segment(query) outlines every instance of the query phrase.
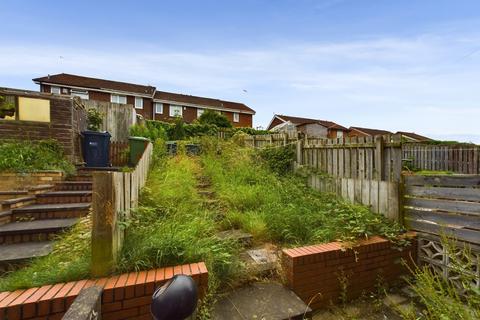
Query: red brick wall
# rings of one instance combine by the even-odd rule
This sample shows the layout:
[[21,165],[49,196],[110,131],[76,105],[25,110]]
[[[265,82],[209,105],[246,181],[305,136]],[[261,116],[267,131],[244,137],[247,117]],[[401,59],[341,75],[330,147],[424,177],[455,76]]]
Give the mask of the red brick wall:
[[96,285],[104,288],[102,299],[102,320],[138,319],[151,319],[150,310],[151,297],[156,287],[160,286],[177,274],[186,274],[192,276],[199,288],[201,299],[205,295],[208,285],[208,272],[203,262],[197,263],[118,275],[113,277],[90,280],[83,280],[15,291],[11,292],[0,292],[0,319],[14,320],[19,319],[61,319],[68,308],[82,289]]
[[400,251],[387,240],[380,237],[374,237],[362,242],[353,249],[342,250],[342,244],[337,242],[291,249],[283,249],[282,262],[288,286],[306,303],[314,309],[322,308],[338,301],[342,292],[340,280],[342,276],[342,271],[348,282],[346,293],[349,299],[358,297],[364,292],[370,292],[374,290],[380,279],[386,283],[392,283],[408,272],[401,262],[402,258],[409,262],[416,260],[415,241],[408,247]]

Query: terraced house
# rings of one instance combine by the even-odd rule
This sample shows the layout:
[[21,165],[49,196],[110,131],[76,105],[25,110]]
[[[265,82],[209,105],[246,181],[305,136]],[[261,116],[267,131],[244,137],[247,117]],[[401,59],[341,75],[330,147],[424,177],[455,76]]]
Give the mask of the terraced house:
[[153,86],[121,82],[62,73],[33,79],[34,82],[40,85],[40,91],[58,94],[77,96],[85,100],[94,100],[133,105],[137,113],[148,119],[167,121],[171,121],[178,117],[182,117],[186,123],[191,123],[196,119],[207,109],[220,112],[226,116],[235,127],[252,127],[254,110],[242,103],[227,101],[216,99],[159,91]]

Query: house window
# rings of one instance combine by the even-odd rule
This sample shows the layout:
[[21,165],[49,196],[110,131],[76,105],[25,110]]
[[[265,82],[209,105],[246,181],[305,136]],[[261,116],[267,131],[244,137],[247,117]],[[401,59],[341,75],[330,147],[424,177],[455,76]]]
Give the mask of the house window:
[[163,114],[163,104],[161,103],[155,103],[155,113],[159,114]]
[[170,109],[169,114],[170,117],[182,117],[183,113],[183,108],[182,106],[174,105],[170,105]]
[[54,94],[61,94],[61,88],[56,86],[51,86],[50,88],[50,92]]
[[336,137],[339,138],[343,138],[343,131],[339,130],[337,130],[336,133]]
[[68,94],[68,88],[62,88],[62,94]]
[[19,97],[18,100],[19,120],[24,121],[49,122],[50,122],[50,100],[33,98]]
[[235,122],[239,122],[239,113],[233,113],[233,121]]
[[80,90],[76,90],[72,89],[71,92],[71,96],[76,97],[78,97],[84,100],[89,100],[89,95],[88,91]]
[[200,117],[204,112],[205,110],[201,108],[197,108],[197,118],[201,118]]
[[143,109],[143,98],[141,97],[135,97],[135,108],[138,109]]
[[117,95],[113,94],[111,96],[111,102],[114,103],[126,104],[127,102],[126,96],[121,95]]

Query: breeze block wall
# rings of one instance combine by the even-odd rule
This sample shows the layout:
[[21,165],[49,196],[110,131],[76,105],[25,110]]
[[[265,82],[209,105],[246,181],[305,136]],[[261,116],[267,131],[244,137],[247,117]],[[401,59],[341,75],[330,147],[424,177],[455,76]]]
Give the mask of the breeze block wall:
[[200,262],[178,266],[124,274],[106,278],[76,281],[9,292],[0,292],[0,320],[13,320],[22,319],[37,320],[41,319],[46,320],[61,319],[82,289],[94,286],[99,286],[104,288],[101,307],[103,320],[140,319],[152,319],[150,312],[151,297],[155,289],[163,284],[175,275],[180,274],[190,275],[198,285],[200,298],[204,298],[208,285],[208,272],[204,263]]
[[411,240],[410,245],[406,247],[397,247],[389,241],[380,237],[373,237],[360,243],[351,249],[345,249],[340,242],[337,242],[283,250],[282,255],[282,263],[288,287],[294,291],[298,296],[314,310],[338,302],[343,292],[350,299],[356,298],[365,292],[372,292],[380,283],[391,284],[398,281],[402,275],[408,274],[408,269],[403,265],[402,260],[412,265],[416,260],[416,245],[415,234],[411,233],[406,236]]

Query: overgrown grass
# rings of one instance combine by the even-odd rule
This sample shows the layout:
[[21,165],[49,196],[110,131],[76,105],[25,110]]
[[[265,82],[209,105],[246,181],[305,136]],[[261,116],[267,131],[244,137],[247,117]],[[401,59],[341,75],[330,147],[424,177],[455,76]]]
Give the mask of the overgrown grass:
[[227,214],[227,218],[223,223],[223,228],[239,227],[253,234],[257,240],[274,242],[286,245],[299,245],[326,242],[337,240],[352,241],[374,235],[381,235],[392,239],[402,231],[401,227],[386,220],[382,215],[374,214],[367,207],[350,204],[336,198],[330,194],[323,194],[306,187],[304,179],[291,174],[277,175],[272,172],[268,166],[251,148],[240,148],[232,142],[222,142],[216,146],[208,145],[203,148],[207,150],[202,158],[206,174],[211,177],[219,197],[231,210]]
[[200,170],[197,162],[185,156],[178,156],[174,158],[169,158],[162,162],[158,162],[150,174],[149,179],[141,198],[141,205],[127,223],[127,236],[117,271],[123,271],[137,270],[202,261],[206,262],[211,278],[224,284],[233,278],[239,268],[236,245],[231,242],[219,240],[215,235],[216,231],[214,216],[215,212],[203,207],[200,197],[197,195],[195,174]]
[[12,291],[17,289],[33,287],[88,278],[90,276],[91,246],[91,230],[90,215],[81,219],[80,221],[73,229],[59,237],[55,244],[53,252],[49,255],[41,258],[34,259],[30,265],[16,271],[6,274],[0,278],[0,291]]
[[61,170],[68,174],[72,174],[74,172],[75,168],[64,156],[62,148],[55,140],[28,141],[0,140],[0,172],[4,171],[15,172],[28,172],[40,170]]

